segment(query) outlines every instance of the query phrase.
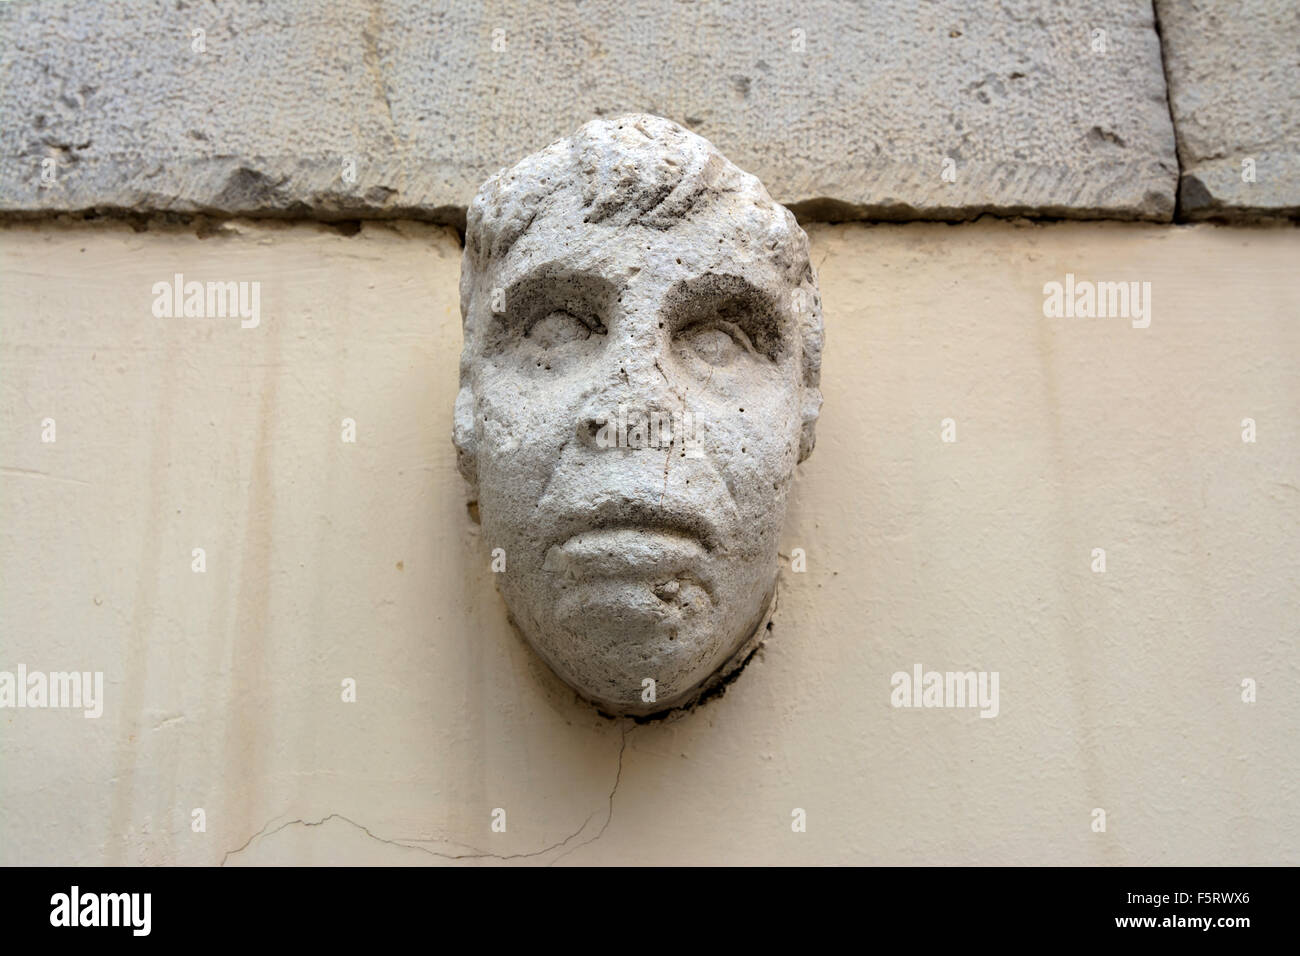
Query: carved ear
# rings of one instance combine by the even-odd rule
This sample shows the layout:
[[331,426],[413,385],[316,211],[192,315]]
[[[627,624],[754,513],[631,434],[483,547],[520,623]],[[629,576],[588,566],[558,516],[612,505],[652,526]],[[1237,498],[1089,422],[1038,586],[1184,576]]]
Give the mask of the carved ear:
[[822,396],[819,388],[813,387],[807,387],[804,391],[802,411],[802,426],[798,462],[802,462],[810,456],[815,444],[815,427],[822,404]]
[[472,388],[464,384],[458,392],[453,412],[453,441],[457,450],[457,459],[458,469],[469,485],[472,497],[477,498],[478,491],[477,476],[478,429],[476,418],[476,401]]

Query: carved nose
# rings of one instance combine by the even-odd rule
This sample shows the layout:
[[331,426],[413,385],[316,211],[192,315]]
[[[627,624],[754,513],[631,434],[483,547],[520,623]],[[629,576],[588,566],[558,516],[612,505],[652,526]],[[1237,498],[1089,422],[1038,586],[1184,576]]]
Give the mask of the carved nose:
[[583,445],[594,450],[621,448],[634,450],[652,448],[661,450],[671,447],[674,424],[670,410],[658,403],[624,403],[605,408],[588,407],[579,417],[576,436]]
[[581,415],[578,423],[577,434],[578,438],[583,445],[593,448],[599,447],[598,440],[605,423],[603,416],[596,414]]

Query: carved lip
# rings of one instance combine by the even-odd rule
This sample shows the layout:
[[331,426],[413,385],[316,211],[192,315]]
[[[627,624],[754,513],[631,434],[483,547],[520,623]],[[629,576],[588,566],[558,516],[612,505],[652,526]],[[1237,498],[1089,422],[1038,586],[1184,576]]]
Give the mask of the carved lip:
[[608,498],[587,510],[568,515],[558,523],[557,533],[547,547],[563,546],[577,538],[594,533],[624,531],[682,539],[692,539],[708,553],[717,547],[719,537],[717,527],[703,510],[690,509],[672,501],[653,504],[637,500]]
[[708,565],[707,552],[699,537],[658,526],[624,525],[583,531],[548,549],[544,562],[544,569],[577,579],[584,578],[690,580],[699,584],[712,596],[713,590],[713,575]]

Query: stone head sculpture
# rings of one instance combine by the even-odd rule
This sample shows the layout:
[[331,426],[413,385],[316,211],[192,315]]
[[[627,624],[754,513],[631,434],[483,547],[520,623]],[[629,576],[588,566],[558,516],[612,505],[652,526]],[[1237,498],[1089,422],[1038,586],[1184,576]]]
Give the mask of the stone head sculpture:
[[487,180],[469,208],[460,289],[464,339],[453,427],[460,469],[476,495],[486,544],[501,559],[496,580],[513,620],[531,646],[567,684],[607,713],[644,715],[690,704],[740,666],[760,639],[778,576],[778,541],[796,465],[811,453],[820,404],[821,310],[807,239],[790,212],[772,200],[757,179],[734,166],[707,141],[664,118],[640,114],[593,122]]

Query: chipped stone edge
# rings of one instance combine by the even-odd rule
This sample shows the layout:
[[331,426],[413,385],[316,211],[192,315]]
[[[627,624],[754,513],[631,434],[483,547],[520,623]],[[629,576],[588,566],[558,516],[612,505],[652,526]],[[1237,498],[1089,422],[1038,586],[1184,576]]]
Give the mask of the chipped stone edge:
[[[1211,221],[1239,224],[1300,221],[1300,186],[1295,185],[1300,174],[1300,154],[1259,150],[1197,163],[1182,171],[1179,184],[1178,211],[1181,220],[1190,222]],[[1242,161],[1248,157],[1256,161],[1257,176],[1266,177],[1251,184],[1242,180]],[[1281,175],[1272,173],[1273,168],[1283,170]]]
[[[467,205],[439,202],[451,189],[439,187],[437,166],[415,171],[399,162],[359,169],[357,183],[343,183],[336,157],[223,157],[175,161],[113,157],[69,162],[60,178],[50,187],[40,186],[40,168],[31,157],[0,157],[0,221],[40,219],[62,215],[116,218],[147,216],[306,219],[326,221],[365,219],[409,219],[464,229]],[[963,222],[983,217],[1063,220],[1174,221],[1178,171],[1155,159],[1128,164],[1091,191],[1107,198],[1080,203],[1035,200],[1032,195],[1054,192],[1052,185],[1080,176],[1077,170],[1052,167],[1031,170],[1023,202],[986,201],[975,197],[986,191],[979,183],[1003,180],[1008,163],[987,163],[973,177],[970,170],[941,202],[906,198],[909,184],[901,178],[880,188],[881,196],[868,198],[833,187],[773,196],[803,223],[863,221],[895,222],[922,221]],[[1141,193],[1134,182],[1150,184]]]

